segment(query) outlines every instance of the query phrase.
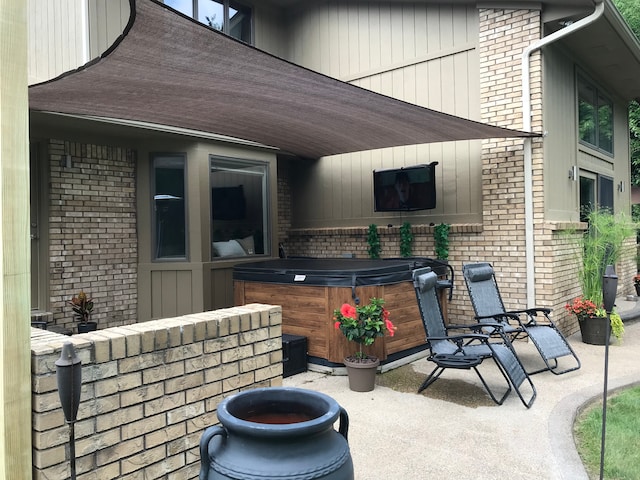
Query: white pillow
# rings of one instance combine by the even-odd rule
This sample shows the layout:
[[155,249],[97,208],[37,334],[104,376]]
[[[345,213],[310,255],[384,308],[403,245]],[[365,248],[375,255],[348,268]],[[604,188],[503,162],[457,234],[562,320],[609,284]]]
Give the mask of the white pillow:
[[214,255],[221,257],[234,256],[245,256],[247,255],[245,251],[237,240],[230,240],[226,242],[213,242]]
[[253,236],[248,236],[246,237],[241,239],[237,239],[238,243],[241,245],[247,254],[252,255],[255,253],[254,239]]

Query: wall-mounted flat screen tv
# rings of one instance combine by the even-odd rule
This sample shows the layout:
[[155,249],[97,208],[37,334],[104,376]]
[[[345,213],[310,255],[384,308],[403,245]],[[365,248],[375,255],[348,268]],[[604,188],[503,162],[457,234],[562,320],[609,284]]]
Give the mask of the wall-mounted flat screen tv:
[[435,167],[439,162],[431,162],[433,163],[393,169],[374,170],[373,174],[374,188],[374,208],[376,212],[403,211],[411,211],[431,209],[436,207]]

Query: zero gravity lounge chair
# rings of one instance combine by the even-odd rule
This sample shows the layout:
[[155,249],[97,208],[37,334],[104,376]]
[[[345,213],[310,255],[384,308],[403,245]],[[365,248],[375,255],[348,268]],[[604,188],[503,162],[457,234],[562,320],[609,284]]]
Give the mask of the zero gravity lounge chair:
[[[428,359],[436,365],[418,390],[419,393],[436,381],[446,368],[474,370],[493,401],[500,406],[514,388],[523,404],[528,408],[532,405],[536,395],[535,387],[508,342],[491,342],[489,335],[474,332],[486,326],[481,324],[469,325],[445,326],[436,290],[437,276],[429,267],[413,270],[413,282],[430,352]],[[506,383],[506,392],[498,399],[477,367],[486,360],[494,362]],[[528,384],[530,391],[526,400],[520,389]],[[449,335],[449,330],[462,331],[466,330],[472,333]],[[496,323],[496,329],[501,328]]]
[[[551,309],[547,308],[535,308],[511,311],[506,311],[498,287],[493,268],[488,262],[463,265],[463,275],[475,312],[477,320],[481,323],[487,321],[494,322],[498,321],[503,325],[502,332],[510,336],[512,340],[522,336],[528,336],[537,349],[546,367],[527,373],[532,374],[548,371],[558,375],[579,369],[581,365],[580,361],[566,339],[550,318]],[[570,365],[565,368],[559,369],[558,359],[563,357],[572,357]]]

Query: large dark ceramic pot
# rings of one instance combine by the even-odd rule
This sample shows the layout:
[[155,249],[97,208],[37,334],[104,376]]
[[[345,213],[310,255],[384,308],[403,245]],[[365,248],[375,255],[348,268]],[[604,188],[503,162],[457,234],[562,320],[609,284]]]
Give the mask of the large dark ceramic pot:
[[606,345],[607,333],[611,334],[608,328],[609,319],[605,317],[584,317],[579,319],[579,324],[583,342],[588,344],[597,345]]
[[[218,407],[217,415],[221,425],[207,428],[201,437],[200,444],[201,463],[200,480],[237,479],[266,479],[289,480],[297,479],[354,480],[353,465],[347,440],[348,414],[330,397],[321,393],[297,388],[272,387],[245,391],[223,400]],[[338,433],[332,427],[339,418],[340,422]]]

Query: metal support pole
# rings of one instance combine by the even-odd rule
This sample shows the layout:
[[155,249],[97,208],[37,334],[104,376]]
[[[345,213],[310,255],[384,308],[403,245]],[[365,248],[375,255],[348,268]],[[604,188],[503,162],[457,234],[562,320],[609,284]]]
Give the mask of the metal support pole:
[[615,305],[615,299],[617,291],[618,278],[612,265],[608,265],[603,276],[603,300],[604,306],[607,316],[605,342],[604,382],[603,395],[602,429],[601,444],[600,471],[600,480],[604,479],[605,448],[606,426],[606,422],[608,383],[608,371],[609,349],[611,329],[611,321],[610,317]]

